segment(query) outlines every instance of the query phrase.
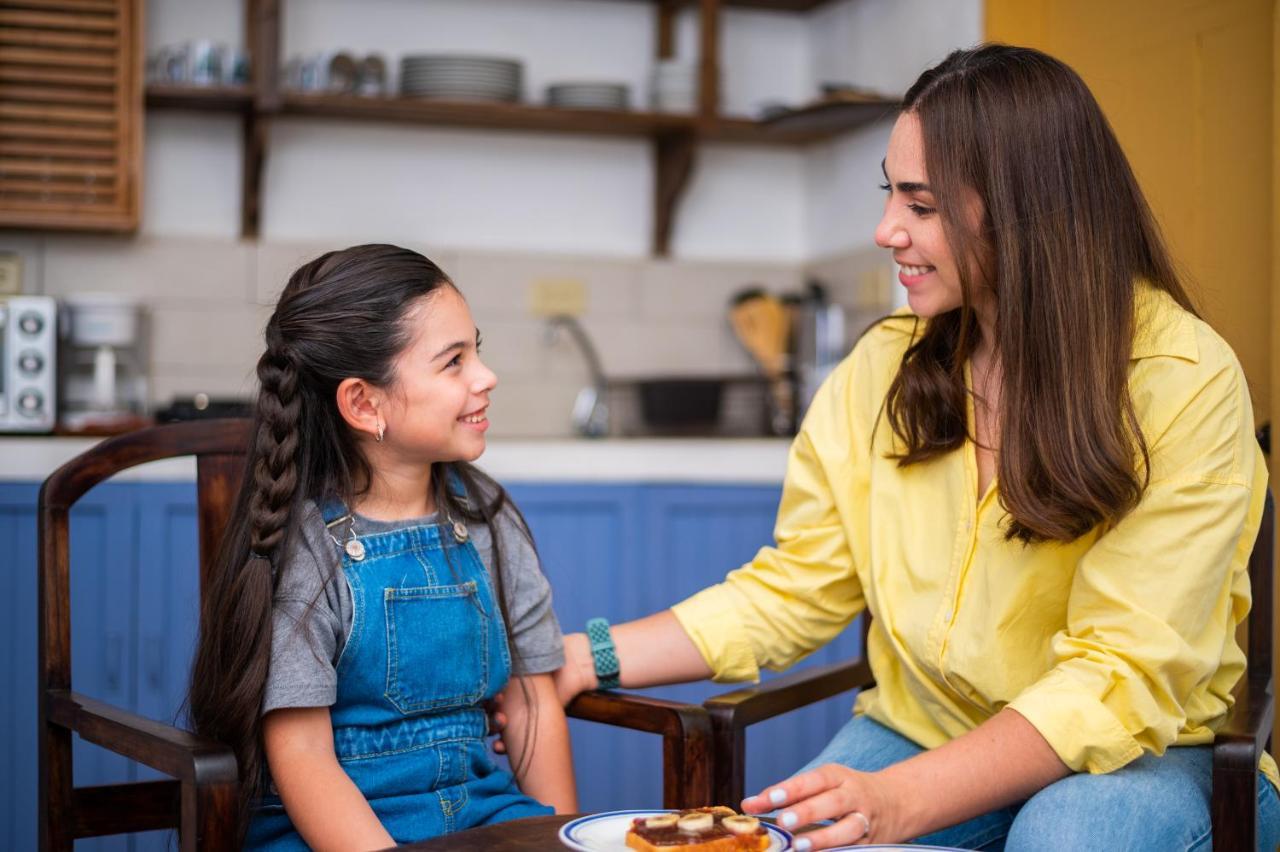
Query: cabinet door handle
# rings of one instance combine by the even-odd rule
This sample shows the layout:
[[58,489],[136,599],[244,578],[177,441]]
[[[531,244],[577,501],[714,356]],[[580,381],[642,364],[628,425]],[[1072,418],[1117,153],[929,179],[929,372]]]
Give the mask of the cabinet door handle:
[[111,694],[120,690],[124,643],[122,635],[112,633],[108,635],[104,644],[106,688]]
[[150,688],[157,691],[161,688],[163,682],[164,656],[163,644],[159,637],[150,637],[145,641],[144,652],[147,683]]

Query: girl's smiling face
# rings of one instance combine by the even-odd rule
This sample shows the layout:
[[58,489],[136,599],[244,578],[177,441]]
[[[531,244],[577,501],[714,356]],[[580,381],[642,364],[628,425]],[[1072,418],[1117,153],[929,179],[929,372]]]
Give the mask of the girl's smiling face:
[[496,375],[479,359],[480,338],[465,300],[453,286],[445,286],[410,307],[403,320],[410,333],[410,343],[395,360],[395,381],[381,410],[386,425],[384,449],[411,461],[473,461],[484,452],[489,395],[497,383]]
[[[947,237],[926,170],[922,132],[919,119],[913,112],[901,114],[892,131],[883,165],[887,195],[883,216],[875,231],[875,241],[880,246],[891,250],[895,261],[900,267],[899,280],[906,287],[908,303],[914,313],[922,317],[933,317],[961,307],[963,299],[959,267]],[[972,230],[977,228],[983,217],[983,207],[975,192],[966,205],[966,222]],[[974,294],[975,301],[982,301],[981,294]],[[975,274],[971,280],[980,281]]]

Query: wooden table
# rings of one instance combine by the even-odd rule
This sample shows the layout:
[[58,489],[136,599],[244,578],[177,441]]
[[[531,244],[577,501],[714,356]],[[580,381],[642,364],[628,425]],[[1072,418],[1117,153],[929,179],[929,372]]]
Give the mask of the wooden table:
[[533,850],[546,850],[565,849],[558,841],[558,832],[563,825],[582,814],[569,815],[551,815],[504,822],[472,829],[396,848],[400,850],[416,850],[420,852],[474,852],[479,849],[488,852],[529,852]]

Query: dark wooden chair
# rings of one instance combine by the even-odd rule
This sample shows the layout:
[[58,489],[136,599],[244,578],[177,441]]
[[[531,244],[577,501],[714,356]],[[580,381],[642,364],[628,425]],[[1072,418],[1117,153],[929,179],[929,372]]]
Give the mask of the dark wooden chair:
[[[1246,651],[1249,663],[1247,673],[1235,690],[1236,701],[1215,738],[1211,808],[1214,851],[1256,849],[1257,766],[1262,751],[1270,746],[1275,713],[1272,667],[1273,589],[1275,533],[1275,507],[1271,492],[1267,493],[1260,529],[1248,563],[1254,605],[1247,624]],[[748,726],[854,689],[867,689],[876,683],[865,657],[845,662],[812,667],[772,680],[760,686],[738,690],[708,699],[704,704],[711,716],[715,754],[712,795],[715,802],[735,804],[744,798],[745,736]],[[864,623],[862,648],[866,648],[869,615]]]
[[[38,511],[39,565],[39,826],[41,850],[72,851],[74,839],[177,827],[182,851],[229,849],[237,846],[232,831],[238,798],[236,759],[229,747],[164,723],[151,720],[75,692],[72,685],[69,516],[72,505],[94,486],[126,468],[166,458],[194,456],[196,460],[201,589],[233,507],[243,474],[251,427],[248,420],[212,420],[147,428],[105,441],[55,471],[41,487]],[[710,802],[711,728],[704,708],[659,699],[611,693],[594,693],[579,697],[568,710],[575,717],[662,735],[664,754],[664,803],[670,807],[698,805]],[[72,767],[72,734],[165,774],[173,779],[75,788]]]

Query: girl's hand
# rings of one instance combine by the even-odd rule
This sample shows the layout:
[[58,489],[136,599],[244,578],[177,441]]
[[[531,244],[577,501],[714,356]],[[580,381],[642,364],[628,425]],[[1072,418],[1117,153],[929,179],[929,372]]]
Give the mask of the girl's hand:
[[763,813],[778,809],[777,823],[790,830],[824,820],[835,820],[833,824],[797,837],[794,848],[799,852],[836,846],[877,842],[896,842],[904,840],[898,825],[900,815],[876,776],[836,764],[826,764],[814,770],[795,776],[756,795],[743,800],[742,808],[745,813]]
[[498,735],[492,745],[496,754],[506,754],[506,745],[501,735],[505,732],[508,723],[508,719],[502,708],[505,692],[497,692],[492,701],[486,704],[485,708],[488,718],[488,735]]
[[562,705],[566,705],[582,692],[597,689],[598,683],[589,640],[585,633],[574,633],[564,636],[565,664],[553,674],[557,695]]

